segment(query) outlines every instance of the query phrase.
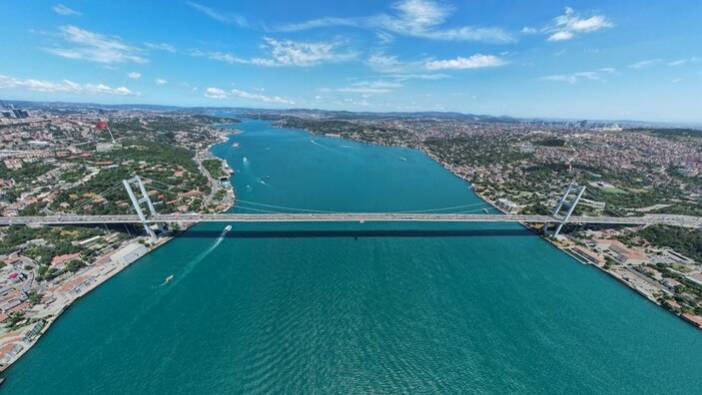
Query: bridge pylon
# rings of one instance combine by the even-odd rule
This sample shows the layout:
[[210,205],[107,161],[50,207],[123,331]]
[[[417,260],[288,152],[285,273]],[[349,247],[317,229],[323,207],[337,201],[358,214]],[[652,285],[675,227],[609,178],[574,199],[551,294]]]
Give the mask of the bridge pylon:
[[[560,218],[560,222],[557,223],[556,228],[552,234],[554,237],[559,235],[563,227],[570,219],[576,207],[583,195],[586,189],[585,185],[578,187],[573,180],[568,186],[565,193],[561,198],[553,213],[553,217]],[[545,226],[545,231],[547,231],[548,223]],[[562,212],[566,209],[565,213]]]
[[[146,232],[152,239],[156,239],[157,235],[147,222],[147,216],[141,206],[145,202],[148,210],[148,217],[154,216],[157,214],[152,202],[140,177],[136,175],[130,179],[122,180],[124,186],[132,203],[134,209],[142,223]],[[137,197],[137,195],[132,187],[132,185],[138,186],[138,192],[141,197]]]

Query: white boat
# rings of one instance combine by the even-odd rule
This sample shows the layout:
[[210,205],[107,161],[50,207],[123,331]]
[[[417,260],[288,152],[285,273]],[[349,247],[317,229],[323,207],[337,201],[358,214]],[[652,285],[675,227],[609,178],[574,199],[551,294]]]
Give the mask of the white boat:
[[224,229],[226,233],[227,232],[231,231],[232,227],[231,225],[227,225]]
[[168,276],[167,276],[164,281],[161,285],[162,286],[164,286],[168,284],[174,277],[174,275],[172,274]]

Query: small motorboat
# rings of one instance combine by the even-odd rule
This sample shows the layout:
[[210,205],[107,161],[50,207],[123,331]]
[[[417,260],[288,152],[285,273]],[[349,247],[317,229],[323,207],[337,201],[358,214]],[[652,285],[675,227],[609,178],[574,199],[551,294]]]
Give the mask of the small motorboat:
[[174,276],[172,273],[171,275],[167,276],[161,284],[160,286],[162,287],[166,285],[171,281],[173,280]]
[[225,232],[228,232],[232,230],[232,226],[231,225],[227,225],[224,229]]

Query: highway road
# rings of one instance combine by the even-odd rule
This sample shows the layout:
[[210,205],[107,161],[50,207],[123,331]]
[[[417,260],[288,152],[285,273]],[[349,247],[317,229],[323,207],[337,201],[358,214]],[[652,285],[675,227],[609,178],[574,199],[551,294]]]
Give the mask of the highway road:
[[[219,214],[158,214],[147,219],[146,223],[182,223],[213,222],[234,223],[241,222],[264,223],[304,222],[479,222],[559,223],[563,219],[559,217],[544,215],[484,214],[428,214],[406,213],[356,213],[304,214],[296,213],[256,214],[223,213]],[[50,216],[30,216],[0,217],[0,226],[17,225],[48,225],[142,223],[136,215],[54,215]],[[614,217],[600,216],[596,217],[572,216],[567,223],[588,224],[635,225],[651,225],[655,224],[695,228],[702,228],[702,217],[674,215],[649,215],[640,217]]]

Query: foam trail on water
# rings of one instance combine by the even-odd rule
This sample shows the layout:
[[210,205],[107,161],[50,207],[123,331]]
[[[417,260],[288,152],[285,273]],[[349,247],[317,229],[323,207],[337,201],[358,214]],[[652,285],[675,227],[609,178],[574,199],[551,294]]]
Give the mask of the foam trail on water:
[[326,145],[320,143],[315,140],[311,139],[310,138],[310,143],[319,147],[323,149],[329,150],[330,151],[334,151],[332,148]]
[[225,228],[215,242],[206,250],[201,253],[197,256],[185,266],[182,273],[176,276],[176,278],[172,282],[172,286],[176,286],[179,281],[183,278],[187,276],[196,266],[199,263],[203,260],[219,246],[222,242],[226,235],[227,231]]
[[202,252],[184,266],[183,270],[179,273],[172,274],[172,281],[166,281],[155,289],[155,293],[149,301],[138,308],[134,313],[131,320],[122,323],[118,326],[115,329],[105,341],[110,342],[119,337],[118,332],[127,330],[144,315],[149,313],[182,279],[188,276],[201,261],[202,261],[220,245],[228,232],[225,228],[214,243],[206,250]]

